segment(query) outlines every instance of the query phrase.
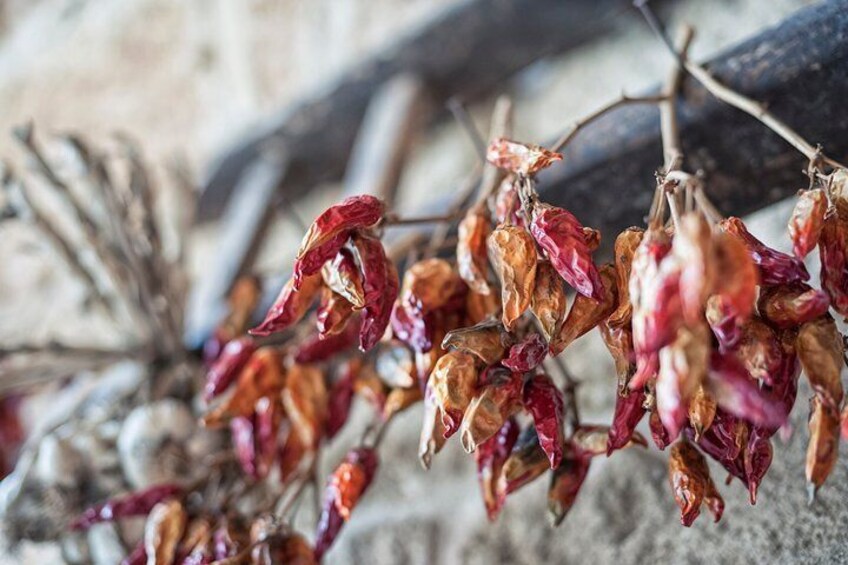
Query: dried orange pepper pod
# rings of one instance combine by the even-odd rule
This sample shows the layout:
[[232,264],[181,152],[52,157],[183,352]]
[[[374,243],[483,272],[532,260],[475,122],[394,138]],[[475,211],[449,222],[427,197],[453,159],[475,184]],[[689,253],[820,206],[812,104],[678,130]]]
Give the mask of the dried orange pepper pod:
[[[268,535],[266,543],[259,543],[261,539],[251,539],[255,545],[251,553],[251,565],[273,565],[277,564],[296,565],[318,565],[319,561],[315,556],[314,549],[304,537],[288,529],[286,532],[280,535]],[[253,527],[250,533],[253,534]]]
[[592,252],[587,244],[582,225],[573,214],[566,210],[545,204],[537,204],[533,207],[530,231],[538,244],[544,251],[554,268],[565,281],[583,296],[600,301],[605,297],[604,284],[592,259]]
[[508,174],[503,180],[497,190],[495,201],[495,218],[499,224],[513,224],[521,227],[525,227],[525,223],[523,215],[519,213],[521,206],[520,199],[516,187],[517,179],[516,175]]
[[347,522],[353,509],[370,485],[376,473],[378,465],[378,459],[375,449],[362,447],[350,451],[342,462],[332,474],[327,485],[321,515],[318,522],[314,552],[316,559],[320,560],[335,540],[343,525]]
[[614,327],[610,324],[608,320],[598,325],[600,333],[605,345],[613,358],[616,370],[619,391],[623,391],[627,386],[630,379],[635,371],[635,354],[633,350],[632,333],[629,324],[621,326]]
[[802,259],[816,247],[823,225],[828,206],[828,200],[824,190],[818,188],[800,192],[788,224],[788,231],[793,244],[793,250],[796,257]]
[[285,387],[282,392],[282,399],[287,415],[302,441],[306,446],[315,447],[323,436],[327,420],[328,396],[323,374],[315,366],[294,364],[290,367],[286,375]]
[[445,433],[441,411],[434,398],[435,394],[432,387],[432,383],[428,382],[425,388],[424,395],[424,412],[422,429],[420,434],[418,455],[423,467],[428,470],[431,465],[433,456],[439,452],[446,442]]
[[487,295],[477,293],[470,289],[466,296],[466,317],[467,323],[474,325],[489,319],[498,318],[500,309],[500,298],[495,291]]
[[558,355],[574,341],[597,326],[611,314],[617,306],[616,285],[616,271],[612,264],[605,264],[600,269],[599,277],[602,282],[603,295],[599,301],[580,295],[576,296],[566,317],[550,345],[551,355]]
[[280,483],[285,486],[288,482],[295,477],[295,473],[308,453],[313,451],[304,444],[296,430],[290,428],[279,450],[278,457],[278,467],[280,475]]
[[494,435],[501,427],[508,418],[519,411],[521,407],[522,391],[523,382],[521,376],[501,367],[488,367],[479,380],[483,386],[479,388],[465,412],[461,428],[461,438],[464,449],[468,452],[472,452],[482,443]]
[[797,354],[808,380],[815,391],[825,403],[836,409],[841,405],[844,393],[841,378],[843,363],[843,341],[835,322],[831,317],[827,316],[804,324],[799,331],[796,343]]
[[779,372],[782,366],[784,356],[783,347],[777,334],[757,317],[753,317],[740,326],[740,338],[736,347],[737,355],[750,375],[754,378],[769,384],[773,384],[773,376]]
[[464,416],[476,392],[478,373],[474,358],[469,354],[458,351],[450,351],[439,359],[431,373],[429,383],[434,395],[434,401],[440,410],[446,438],[458,431]]
[[488,320],[471,327],[454,329],[448,332],[440,346],[446,350],[454,350],[472,354],[478,358],[486,365],[492,365],[498,363],[505,355],[508,349],[515,341],[499,321]]
[[702,384],[697,389],[689,403],[688,410],[688,414],[689,422],[693,429],[695,441],[698,442],[702,436],[711,426],[716,414],[717,405],[715,400]]
[[469,210],[458,226],[458,239],[456,251],[456,255],[459,274],[473,292],[487,296],[491,292],[488,282],[488,263],[487,240],[491,230],[490,222],[484,207],[480,206]]
[[[575,431],[569,441],[570,445],[577,453],[589,456],[606,455],[608,450],[609,435],[612,426],[597,425],[581,425]],[[643,447],[647,447],[647,441],[639,432],[633,431],[628,441],[619,447],[623,449],[638,445]]]
[[839,216],[844,218],[848,218],[848,171],[839,167],[831,174],[827,180],[827,187],[830,198]]
[[761,389],[756,381],[750,375],[743,364],[735,354],[712,351],[707,381],[707,389],[720,407],[732,414],[754,424],[766,427],[779,427],[784,424],[788,415],[781,401],[770,393]]
[[343,297],[357,309],[363,308],[365,304],[364,286],[360,269],[350,249],[341,248],[333,260],[324,264],[321,270],[322,279],[326,287]]
[[221,403],[205,415],[203,419],[205,425],[210,426],[219,425],[230,417],[243,416],[248,417],[252,415],[254,411],[255,403],[264,396],[278,393],[285,384],[279,352],[270,347],[262,347],[255,352],[237,378],[233,393]]
[[282,288],[262,323],[248,332],[252,335],[259,336],[265,336],[285,330],[302,319],[318,295],[323,285],[322,277],[317,274],[302,277],[300,284],[296,284],[294,278],[290,279]]
[[[181,541],[177,554],[178,556],[177,563],[199,563],[210,562],[214,560],[214,556],[212,544],[212,524],[208,518],[202,517],[196,517],[188,523],[184,537]],[[178,558],[183,558],[182,562]]]
[[420,387],[416,386],[409,388],[393,388],[386,397],[386,401],[383,408],[382,419],[386,422],[396,414],[405,410],[423,399],[423,394]]
[[758,302],[758,310],[763,318],[774,327],[783,329],[796,327],[804,323],[824,315],[830,306],[830,299],[826,292],[811,287],[803,283],[796,283],[792,285],[779,285],[762,289]]
[[405,273],[400,294],[401,302],[407,310],[425,315],[446,305],[455,294],[458,288],[465,285],[448,261],[436,257],[419,261],[410,266]]
[[840,423],[838,411],[816,396],[811,401],[811,412],[808,425],[810,436],[806,456],[806,466],[805,473],[811,500],[815,496],[815,492],[822,486],[834,468],[837,459],[840,430]]
[[363,287],[365,295],[365,303],[360,330],[360,350],[367,351],[374,347],[383,336],[389,324],[392,309],[399,292],[399,281],[395,266],[388,258],[380,241],[374,237],[357,233],[351,240],[351,249],[363,273]]
[[537,145],[521,143],[504,138],[495,138],[488,146],[486,156],[487,161],[497,167],[513,173],[529,176],[541,170],[562,159],[562,155],[548,150]]
[[501,496],[505,496],[516,491],[539,477],[550,468],[548,457],[540,445],[535,429],[531,426],[521,431],[516,442],[511,451],[509,456],[504,463],[501,476],[498,482],[497,489]]
[[563,322],[567,309],[567,299],[562,280],[551,264],[547,262],[540,262],[537,266],[535,285],[530,307],[532,312],[538,321],[546,340],[550,342],[555,334],[556,329]]
[[565,405],[562,393],[556,386],[549,376],[539,373],[527,381],[524,386],[523,393],[523,403],[526,410],[532,415],[538,444],[548,459],[552,469],[557,468],[563,456],[564,436],[564,421]]
[[145,552],[148,557],[148,563],[173,563],[176,557],[177,546],[184,533],[187,521],[187,514],[181,502],[173,499],[168,501],[163,501],[154,506],[147,518],[144,528],[144,544]]
[[629,324],[632,316],[632,306],[629,293],[629,283],[634,255],[641,242],[645,232],[639,227],[630,227],[623,231],[617,236],[614,246],[614,260],[617,276],[617,286],[619,301],[618,306],[614,313],[610,315],[608,323],[615,329]]
[[729,217],[721,222],[721,228],[727,233],[739,239],[746,247],[751,258],[758,267],[762,284],[766,286],[796,282],[803,282],[809,280],[809,275],[802,261],[797,258],[775,250],[767,246],[750,234],[741,219],[734,217]]
[[642,419],[646,411],[644,406],[645,394],[642,390],[632,391],[625,389],[617,393],[612,423],[608,432],[606,451],[608,457],[614,451],[622,448],[629,444],[636,433],[635,428]]
[[321,300],[316,315],[316,323],[319,337],[325,338],[329,336],[340,334],[344,331],[348,322],[354,313],[353,305],[340,295],[327,288],[323,288],[321,296]]
[[671,441],[677,438],[687,418],[690,401],[706,378],[708,370],[712,343],[709,331],[703,324],[689,328],[685,327],[681,328],[675,341],[660,351],[660,368],[656,383],[656,404],[658,413]]
[[372,227],[381,220],[385,211],[385,204],[379,199],[369,195],[359,195],[346,198],[338,204],[330,207],[317,217],[308,230],[303,239],[295,261],[295,279],[299,284],[303,277],[318,272],[326,261],[333,259],[345,244],[348,236],[352,231]]
[[770,466],[773,458],[773,447],[769,439],[771,432],[755,426],[751,428],[748,440],[742,456],[742,465],[744,472],[744,481],[749,491],[749,500],[752,505],[756,504],[758,488]]
[[819,241],[819,252],[821,264],[821,287],[830,297],[831,305],[836,312],[843,316],[848,316],[848,264],[848,217],[830,213],[825,220]]
[[719,520],[723,512],[724,503],[711,478],[705,457],[690,443],[684,439],[675,443],[670,451],[669,464],[669,479],[675,500],[680,508],[681,512],[681,523],[689,528],[700,513],[701,505],[708,502],[709,497],[708,507],[714,515],[715,521]]
[[502,473],[503,466],[510,454],[519,434],[519,426],[513,418],[508,418],[497,433],[479,445],[475,453],[475,457],[477,465],[478,480],[480,484],[488,519],[493,522],[497,517],[505,501],[505,493],[498,487]]
[[553,474],[548,492],[548,511],[551,521],[554,526],[560,525],[572,507],[588,473],[591,457],[577,453],[569,448],[565,453],[562,461]]
[[530,234],[522,228],[512,225],[500,225],[488,238],[489,255],[501,285],[502,316],[504,325],[509,331],[513,330],[516,322],[529,307],[531,302],[535,285],[537,262],[536,246]]
[[697,324],[703,319],[705,304],[714,287],[716,274],[715,270],[712,227],[702,214],[694,212],[683,215],[677,227],[672,244],[672,252],[681,264],[681,269],[679,283],[681,304],[684,317],[688,324]]

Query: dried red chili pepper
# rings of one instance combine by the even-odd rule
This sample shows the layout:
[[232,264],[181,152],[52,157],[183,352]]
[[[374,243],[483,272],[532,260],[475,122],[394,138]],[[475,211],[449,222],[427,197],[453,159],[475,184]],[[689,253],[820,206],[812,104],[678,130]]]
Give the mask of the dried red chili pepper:
[[184,490],[182,486],[175,484],[161,484],[122,497],[114,498],[89,508],[71,522],[70,526],[71,530],[85,530],[98,523],[108,522],[127,517],[147,515],[156,504],[171,498],[179,498],[183,496]]
[[351,248],[363,273],[363,285],[365,296],[365,304],[360,331],[360,349],[364,351],[371,350],[382,337],[389,323],[393,305],[399,293],[399,283],[396,269],[386,255],[382,245],[378,239],[362,234],[356,234],[351,240]]
[[773,456],[773,448],[769,438],[771,434],[757,426],[751,428],[746,446],[742,456],[745,476],[745,483],[749,491],[749,500],[751,504],[756,504],[758,488],[771,464]]
[[349,362],[341,367],[339,377],[333,384],[330,389],[328,397],[328,413],[326,425],[326,436],[328,440],[333,438],[344,425],[347,421],[352,403],[354,392],[354,387],[355,371]]
[[459,274],[468,285],[472,291],[484,295],[490,294],[490,288],[488,282],[488,264],[487,239],[491,231],[490,221],[483,205],[469,210],[458,226],[458,239],[456,251],[456,256]]
[[432,383],[428,382],[425,389],[424,396],[424,413],[422,429],[419,441],[419,458],[424,468],[428,470],[431,465],[433,456],[439,452],[446,442],[445,433],[441,411],[435,400],[435,394],[432,387]]
[[809,424],[810,437],[806,457],[806,468],[805,472],[811,500],[833,470],[837,458],[840,427],[839,415],[836,409],[817,397],[812,397]]
[[256,350],[255,342],[249,337],[244,337],[227,342],[221,353],[208,371],[204,388],[204,400],[208,402],[228,388],[236,378]]
[[[697,441],[698,446],[708,455],[724,466],[727,471],[744,480],[744,474],[735,466],[735,462],[741,457],[747,441],[749,425],[740,419],[719,407],[715,413],[711,426],[705,430]],[[689,439],[694,439],[694,429],[687,429],[686,434]]]
[[806,375],[817,395],[821,397],[823,401],[836,409],[840,406],[844,395],[841,379],[841,375],[843,364],[843,341],[835,322],[831,317],[827,316],[804,324],[799,331],[796,343],[797,354]]
[[830,305],[830,297],[823,291],[814,289],[803,283],[797,283],[792,285],[783,285],[765,288],[761,291],[758,303],[758,309],[762,317],[776,328],[792,328],[819,317],[826,313]]
[[305,445],[315,448],[323,435],[327,419],[328,395],[323,376],[315,366],[294,364],[288,369],[285,380],[285,387],[282,392],[282,401],[289,419]]
[[553,163],[562,159],[562,155],[548,150],[537,145],[521,143],[504,138],[495,138],[488,146],[486,156],[487,161],[499,168],[515,173],[528,176],[548,167]]
[[618,307],[610,316],[608,322],[611,327],[617,329],[629,324],[632,316],[632,306],[629,293],[629,283],[634,255],[642,240],[645,233],[643,229],[636,227],[630,227],[623,231],[617,236],[614,246],[615,265],[617,276]]
[[642,390],[633,391],[625,390],[617,395],[612,422],[608,433],[607,452],[608,457],[614,451],[622,448],[631,441],[636,427],[643,417],[646,411],[644,407],[645,395]]
[[513,418],[509,418],[503,424],[498,432],[480,444],[475,452],[475,458],[477,463],[478,477],[488,518],[491,522],[496,519],[505,501],[505,494],[498,489],[498,483],[502,473],[503,464],[508,458],[519,435],[519,427]]
[[828,201],[824,191],[820,188],[800,192],[788,224],[789,235],[793,242],[793,250],[796,257],[802,260],[817,245],[824,221],[828,206]]
[[535,333],[530,333],[524,339],[511,347],[507,357],[500,363],[504,366],[516,372],[523,373],[530,372],[541,364],[548,355],[548,345],[540,335]]
[[664,450],[667,446],[671,444],[671,440],[667,431],[662,422],[656,407],[655,407],[650,411],[649,420],[649,429],[654,443],[659,450]]
[[724,503],[712,480],[704,457],[692,444],[685,440],[681,440],[674,444],[670,452],[669,463],[669,479],[675,499],[681,510],[681,523],[689,528],[700,513],[700,506],[706,502],[713,515],[716,522],[720,520],[724,507]]
[[296,284],[294,278],[290,279],[283,287],[275,301],[267,313],[263,322],[248,332],[253,336],[266,336],[286,329],[301,320],[318,294],[323,285],[320,273],[302,277],[300,283]]
[[612,327],[608,320],[598,325],[603,340],[614,361],[615,365],[618,383],[618,388],[620,392],[626,388],[630,379],[635,371],[635,354],[633,350],[632,333],[629,324],[617,327]]
[[285,486],[294,476],[305,456],[311,449],[304,444],[296,430],[292,428],[288,432],[280,448],[278,458],[279,461],[280,483]]
[[670,441],[674,441],[678,436],[687,418],[688,412],[687,407],[698,388],[706,379],[710,357],[711,341],[708,329],[703,324],[689,328],[681,328],[675,341],[660,351],[660,369],[656,383],[656,406],[661,421],[667,432]]
[[559,466],[553,473],[548,492],[548,507],[549,515],[554,526],[560,525],[572,507],[588,473],[591,458],[584,455],[578,455],[568,448]]
[[354,313],[354,306],[344,298],[327,288],[323,288],[321,295],[321,299],[316,316],[316,324],[319,337],[325,338],[343,333],[349,321]]
[[809,280],[809,275],[803,263],[797,258],[775,250],[765,245],[751,234],[740,219],[735,217],[729,217],[721,222],[721,226],[724,231],[738,238],[747,247],[750,257],[759,268],[762,285],[768,286],[778,284],[784,284]]
[[343,461],[336,469],[328,482],[321,514],[317,527],[315,547],[314,551],[316,559],[320,560],[332,544],[355,506],[371,484],[378,466],[377,452],[373,448],[361,447],[348,452]]
[[240,416],[232,419],[229,424],[233,446],[237,459],[244,473],[255,480],[258,476],[256,461],[257,457],[256,450],[254,428],[254,424],[252,418]]
[[732,315],[740,322],[746,320],[752,313],[756,302],[757,292],[760,281],[759,272],[744,243],[734,236],[724,233],[714,234],[713,243],[714,285],[713,291],[720,301],[721,311],[726,315]]
[[538,436],[538,444],[547,456],[552,469],[557,468],[562,458],[564,440],[564,429],[563,425],[564,413],[564,399],[562,393],[547,375],[540,374],[533,377],[525,383],[523,391],[523,403],[525,408],[533,417],[536,432]]
[[714,351],[711,356],[707,382],[708,390],[714,397],[718,405],[729,412],[754,424],[765,426],[780,426],[785,422],[788,415],[780,402],[765,391],[761,390],[735,355],[731,354],[724,354]]
[[342,248],[331,261],[324,264],[321,271],[323,281],[326,287],[343,297],[357,309],[365,307],[365,298],[362,274],[350,249]]
[[599,275],[603,285],[603,297],[599,301],[580,295],[576,296],[569,311],[558,332],[550,344],[550,351],[552,355],[558,355],[574,341],[597,326],[615,310],[617,304],[616,289],[616,272],[612,264],[605,264],[600,269]]
[[712,227],[700,213],[692,212],[683,215],[677,225],[672,244],[672,253],[681,266],[679,280],[680,298],[683,315],[688,324],[698,324],[703,318],[706,300],[713,289],[716,276],[714,258]]
[[432,372],[429,383],[432,387],[435,402],[441,411],[445,438],[449,437],[458,431],[465,413],[475,394],[478,374],[474,359],[471,355],[457,351],[452,351],[439,358]]
[[278,452],[278,435],[283,415],[283,406],[278,396],[273,398],[265,397],[256,402],[254,422],[256,441],[256,468],[258,477],[263,478],[267,476]]
[[530,228],[531,234],[550,260],[552,265],[564,280],[579,293],[586,297],[599,301],[605,298],[604,284],[593,261],[583,233],[583,227],[573,214],[564,209],[544,204],[537,204],[533,207]]
[[448,332],[441,344],[442,349],[454,350],[472,354],[481,360],[485,365],[492,365],[498,363],[504,356],[508,348],[512,345],[514,341],[510,334],[505,331],[503,326],[499,321],[489,320],[470,327],[454,329]]
[[502,367],[493,368],[489,367],[480,378],[480,387],[466,410],[462,423],[461,439],[464,449],[469,453],[475,450],[480,444],[496,434],[506,420],[521,408],[522,390],[523,382],[521,376]]
[[545,338],[549,342],[554,338],[556,330],[563,321],[567,310],[567,299],[561,278],[551,264],[547,262],[540,262],[537,266],[535,285],[530,307],[540,326]]
[[488,238],[488,252],[501,285],[501,295],[504,325],[509,331],[513,330],[516,322],[529,307],[531,302],[535,285],[537,258],[536,246],[530,234],[522,228],[511,225],[500,225]]
[[495,218],[499,224],[513,224],[520,227],[526,227],[523,215],[519,213],[521,206],[520,199],[516,188],[517,178],[514,174],[509,174],[503,180],[498,188],[495,203]]
[[549,461],[544,450],[540,446],[536,431],[532,426],[521,431],[507,459],[504,463],[501,476],[498,482],[497,489],[503,497],[518,490],[539,477],[549,468]]
[[848,221],[838,214],[829,214],[825,220],[819,240],[819,252],[821,264],[821,287],[829,296],[832,308],[842,316],[848,316]]
[[298,344],[294,358],[296,363],[301,364],[317,363],[328,360],[335,355],[353,348],[357,344],[358,329],[355,324],[347,324],[341,332],[323,337],[319,332],[310,334]]
[[354,230],[372,227],[382,219],[385,209],[384,203],[378,198],[368,195],[359,195],[346,198],[338,204],[330,207],[317,217],[303,238],[295,263],[295,280],[299,284],[303,277],[317,272],[326,261],[333,259],[342,248],[350,233]]
[[279,353],[273,347],[261,347],[253,354],[244,368],[239,374],[233,393],[220,404],[203,416],[204,425],[213,426],[220,424],[229,418],[240,416],[249,416],[253,414],[256,401],[265,396],[277,393],[283,387],[284,381]]

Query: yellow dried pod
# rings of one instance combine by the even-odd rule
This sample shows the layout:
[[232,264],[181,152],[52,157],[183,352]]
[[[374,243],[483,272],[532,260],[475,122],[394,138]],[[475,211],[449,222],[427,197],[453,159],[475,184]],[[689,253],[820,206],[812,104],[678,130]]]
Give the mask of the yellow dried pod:
[[567,308],[567,297],[563,285],[562,279],[552,265],[548,262],[541,262],[537,265],[536,280],[531,305],[531,310],[539,322],[543,334],[548,343],[552,340],[558,325],[563,321]]
[[803,369],[811,385],[816,392],[826,403],[835,408],[841,404],[843,397],[843,388],[841,380],[841,373],[843,365],[843,341],[835,322],[830,315],[802,324],[796,342],[796,350]]
[[675,499],[681,510],[681,523],[688,528],[699,515],[701,505],[706,502],[714,515],[715,521],[719,520],[723,512],[724,504],[711,478],[705,458],[692,444],[685,440],[681,440],[674,444],[670,450],[669,463],[669,479]]
[[446,436],[450,436],[458,430],[464,415],[476,391],[478,373],[474,357],[469,354],[458,351],[450,351],[438,360],[431,374],[429,383],[432,387],[435,402],[441,412]]
[[315,366],[295,364],[291,366],[287,372],[285,386],[282,393],[282,400],[286,413],[304,445],[311,447],[317,446],[322,436],[327,417],[328,403],[328,395],[323,375]]
[[837,459],[840,428],[840,421],[838,411],[816,396],[811,401],[811,413],[808,425],[810,435],[806,457],[806,467],[805,471],[811,501],[818,489],[825,481],[834,468]]
[[456,255],[459,274],[473,292],[483,295],[489,295],[491,291],[487,279],[488,267],[487,239],[491,231],[490,221],[482,206],[470,209],[458,226],[458,237]]
[[443,259],[431,258],[414,263],[405,273],[400,294],[400,299],[403,305],[411,310],[426,314],[443,306],[451,299],[462,281],[449,262]]
[[174,563],[177,547],[186,527],[187,515],[185,510],[180,502],[174,499],[157,503],[150,512],[145,523],[144,534],[144,543],[148,565],[169,565]]
[[440,451],[446,442],[444,435],[445,430],[442,417],[441,411],[435,401],[431,384],[428,383],[424,395],[424,410],[423,423],[419,443],[419,448],[418,453],[420,461],[425,469],[429,469],[432,462],[432,457]]
[[486,365],[492,365],[497,363],[504,357],[507,350],[514,342],[510,335],[506,332],[499,321],[489,320],[467,328],[458,328],[447,333],[442,343],[442,348],[446,350],[454,350],[472,354],[477,357]]
[[617,277],[615,267],[611,264],[605,264],[598,270],[604,287],[602,301],[596,301],[579,294],[575,298],[567,316],[551,343],[551,353],[556,356],[575,340],[585,334],[605,320],[617,307]]
[[696,442],[699,441],[701,437],[711,426],[716,414],[717,404],[712,395],[702,385],[697,388],[689,403],[688,412],[688,418],[694,430]]
[[386,399],[383,409],[382,417],[384,421],[387,421],[396,414],[419,402],[423,397],[421,390],[418,386],[407,388],[395,388],[391,390]]
[[537,268],[537,253],[535,243],[532,237],[525,229],[512,225],[500,225],[488,238],[489,255],[501,285],[502,316],[504,324],[508,330],[513,331],[516,322],[529,307],[532,300]]
[[615,266],[617,275],[618,307],[609,318],[609,323],[614,329],[629,324],[632,314],[632,306],[629,294],[629,282],[633,258],[635,252],[641,242],[644,235],[644,230],[637,227],[629,227],[618,235],[614,244]]

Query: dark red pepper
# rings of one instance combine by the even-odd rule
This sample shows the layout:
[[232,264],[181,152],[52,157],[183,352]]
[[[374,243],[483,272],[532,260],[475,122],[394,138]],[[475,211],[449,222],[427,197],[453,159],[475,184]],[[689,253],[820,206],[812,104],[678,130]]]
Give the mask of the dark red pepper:
[[113,521],[120,518],[147,515],[157,503],[170,498],[182,497],[184,490],[180,485],[172,484],[165,484],[155,486],[121,497],[112,499],[89,508],[71,522],[70,528],[74,530],[85,530],[98,523]]
[[645,395],[642,389],[626,391],[627,395],[617,394],[612,423],[609,431],[607,451],[608,456],[614,451],[625,447],[631,439],[636,427],[643,417],[646,411],[644,407]]
[[477,463],[478,475],[488,519],[491,521],[495,521],[505,501],[505,493],[498,490],[498,482],[501,476],[503,465],[509,456],[517,440],[519,432],[519,426],[513,418],[509,418],[496,434],[480,444],[475,452],[475,458]]
[[525,383],[523,391],[523,403],[525,408],[533,417],[539,444],[549,460],[551,469],[558,467],[563,455],[564,435],[563,421],[564,415],[564,399],[562,393],[548,375],[535,375]]
[[380,241],[374,237],[358,233],[351,241],[353,252],[363,272],[363,286],[365,298],[365,303],[360,330],[360,347],[361,351],[367,351],[374,347],[383,336],[389,323],[393,306],[398,296],[399,290],[398,274],[394,266],[388,258]]
[[500,364],[516,372],[525,373],[531,371],[540,365],[547,356],[548,352],[548,346],[541,334],[531,333],[521,341],[510,348],[508,355]]
[[249,337],[245,336],[228,342],[219,356],[211,366],[207,374],[204,390],[204,400],[208,402],[220,394],[230,386],[244,367],[256,349],[255,342]]
[[801,282],[809,280],[809,275],[802,261],[797,258],[770,248],[749,233],[741,219],[734,217],[730,217],[721,222],[721,226],[724,231],[737,237],[745,244],[752,259],[759,268],[761,283],[766,286],[796,282]]

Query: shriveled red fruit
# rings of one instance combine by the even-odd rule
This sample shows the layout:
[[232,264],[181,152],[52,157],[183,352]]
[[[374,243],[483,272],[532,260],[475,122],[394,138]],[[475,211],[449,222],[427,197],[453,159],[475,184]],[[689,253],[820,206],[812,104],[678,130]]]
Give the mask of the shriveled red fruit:
[[747,247],[750,257],[759,268],[761,281],[763,285],[785,284],[795,282],[801,282],[809,280],[809,275],[803,263],[799,259],[773,249],[762,243],[749,232],[740,218],[730,217],[721,222],[721,226],[724,231],[740,239]]
[[537,145],[521,143],[504,138],[497,138],[490,143],[487,149],[486,157],[488,161],[497,167],[513,173],[524,175],[531,175],[549,166],[553,163],[562,159],[562,155],[548,150]]
[[823,290],[814,289],[805,283],[796,283],[792,285],[781,285],[765,288],[761,291],[758,303],[758,310],[763,318],[774,327],[783,329],[797,327],[804,323],[824,315],[828,310],[830,303],[829,296]]
[[558,467],[562,458],[564,441],[564,399],[562,393],[547,375],[539,374],[525,382],[523,393],[523,403],[526,410],[532,415],[540,447],[546,455],[550,463],[550,468],[554,469]]
[[294,278],[290,279],[283,287],[275,301],[267,313],[265,318],[260,325],[250,330],[250,335],[265,336],[285,330],[302,319],[319,293],[323,285],[321,274],[312,274],[301,278],[300,282],[296,283]]
[[800,193],[788,224],[788,231],[793,243],[793,250],[796,257],[802,260],[817,245],[824,221],[828,206],[828,200],[823,189],[812,189]]

